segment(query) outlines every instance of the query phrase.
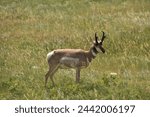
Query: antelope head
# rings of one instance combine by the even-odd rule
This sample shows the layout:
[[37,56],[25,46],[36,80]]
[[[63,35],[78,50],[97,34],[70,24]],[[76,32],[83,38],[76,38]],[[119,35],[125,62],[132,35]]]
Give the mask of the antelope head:
[[100,41],[98,41],[98,38],[97,33],[95,33],[95,37],[94,46],[98,52],[103,51],[101,52],[105,53],[105,49],[103,47],[103,42],[106,37],[104,32],[102,30],[102,37]]

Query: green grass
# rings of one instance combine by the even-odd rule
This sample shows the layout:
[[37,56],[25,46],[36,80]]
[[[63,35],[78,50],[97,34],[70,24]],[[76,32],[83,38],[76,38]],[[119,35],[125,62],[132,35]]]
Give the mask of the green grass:
[[[150,13],[149,0],[0,0],[0,99],[150,99]],[[46,54],[53,49],[62,48],[80,48],[88,50],[92,43],[90,37],[94,38],[94,33],[98,32],[100,36],[102,30],[106,32],[107,38],[104,43],[104,47],[106,50],[106,54],[99,54],[92,62],[88,68],[81,71],[81,82],[78,84],[75,83],[75,71],[71,70],[60,70],[55,74],[54,79],[57,87],[52,87],[51,81],[48,84],[48,88],[44,89],[44,76],[48,69],[48,66],[46,60]],[[110,76],[111,71],[119,74],[116,76]]]

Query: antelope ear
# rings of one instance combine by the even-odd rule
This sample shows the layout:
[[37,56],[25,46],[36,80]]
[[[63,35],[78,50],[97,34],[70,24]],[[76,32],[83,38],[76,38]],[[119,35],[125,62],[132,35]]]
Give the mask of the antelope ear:
[[95,45],[99,44],[95,41],[93,41],[93,44]]

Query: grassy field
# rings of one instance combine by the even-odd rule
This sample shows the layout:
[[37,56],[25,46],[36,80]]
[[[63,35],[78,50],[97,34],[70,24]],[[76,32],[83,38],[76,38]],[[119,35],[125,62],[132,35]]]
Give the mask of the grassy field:
[[[69,99],[143,99],[150,99],[150,6],[150,0],[0,0],[0,99]],[[79,48],[88,50],[92,43],[90,38],[94,38],[94,33],[97,31],[100,37],[102,30],[106,32],[107,37],[104,43],[104,47],[106,50],[106,54],[99,54],[92,62],[88,68],[81,71],[81,82],[78,84],[75,83],[75,70],[60,70],[55,74],[54,79],[57,87],[53,87],[49,79],[48,89],[44,89],[44,76],[48,69],[46,58],[46,54],[53,49],[62,48]],[[110,76],[112,72],[117,73],[117,76]]]

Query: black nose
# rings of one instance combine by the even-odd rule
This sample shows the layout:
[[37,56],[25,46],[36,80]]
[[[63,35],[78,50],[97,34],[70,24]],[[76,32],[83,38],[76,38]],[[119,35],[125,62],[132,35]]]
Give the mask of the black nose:
[[100,48],[103,53],[105,53],[105,49],[102,47]]
[[104,53],[105,53],[105,50],[101,51]]

